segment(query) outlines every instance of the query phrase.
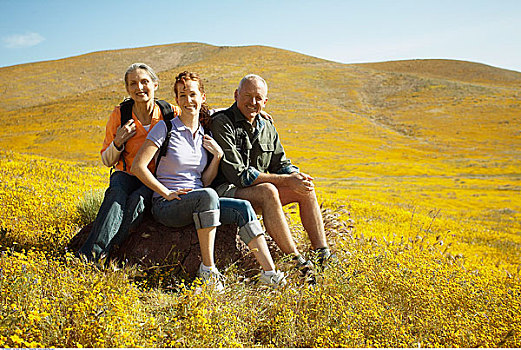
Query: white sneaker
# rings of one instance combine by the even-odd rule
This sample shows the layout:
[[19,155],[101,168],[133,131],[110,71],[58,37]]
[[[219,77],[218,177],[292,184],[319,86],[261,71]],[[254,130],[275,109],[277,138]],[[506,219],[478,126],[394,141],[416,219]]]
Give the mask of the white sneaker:
[[277,288],[286,284],[286,278],[283,272],[282,271],[278,271],[273,275],[266,275],[264,271],[262,271],[260,275],[258,280],[260,284],[268,285],[268,286],[272,287]]
[[224,289],[224,283],[223,285],[224,278],[222,274],[214,267],[209,271],[204,271],[202,268],[202,262],[197,273],[197,275],[201,280],[203,283],[213,287],[214,290],[218,292],[222,292]]

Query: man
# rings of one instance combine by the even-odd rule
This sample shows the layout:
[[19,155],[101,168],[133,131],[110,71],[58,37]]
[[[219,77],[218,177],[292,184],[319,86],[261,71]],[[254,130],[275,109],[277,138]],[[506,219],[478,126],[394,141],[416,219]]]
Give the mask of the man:
[[313,178],[303,173],[287,159],[278,134],[271,120],[267,120],[260,114],[266,105],[268,88],[264,79],[259,76],[251,74],[243,78],[234,94],[236,102],[227,110],[217,113],[213,118],[211,130],[215,139],[224,151],[219,173],[213,185],[220,196],[248,199],[255,209],[263,215],[266,230],[285,254],[293,254],[301,270],[305,274],[313,266],[298,251],[286,221],[282,207],[290,203],[299,203],[300,215],[303,226],[307,233],[320,265],[324,264],[331,256],[326,239],[321,213],[314,190]]

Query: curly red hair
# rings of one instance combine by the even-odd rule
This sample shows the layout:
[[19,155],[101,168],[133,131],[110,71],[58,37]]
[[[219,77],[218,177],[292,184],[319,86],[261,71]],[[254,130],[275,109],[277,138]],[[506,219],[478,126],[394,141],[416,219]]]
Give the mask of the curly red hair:
[[[205,94],[204,84],[202,80],[196,72],[183,71],[176,76],[174,86],[174,91],[177,98],[178,96],[179,90],[177,85],[181,84],[185,85],[187,81],[191,80],[197,82],[199,87],[199,91],[203,94]],[[199,118],[200,124],[205,128],[209,128],[211,120],[209,109],[209,107],[205,101],[201,107]]]

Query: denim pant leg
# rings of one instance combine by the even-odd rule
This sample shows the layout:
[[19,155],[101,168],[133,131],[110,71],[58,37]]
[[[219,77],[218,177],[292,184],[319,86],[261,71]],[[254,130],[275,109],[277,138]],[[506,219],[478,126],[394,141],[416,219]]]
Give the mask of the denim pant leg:
[[121,224],[119,230],[110,242],[107,248],[108,253],[115,246],[120,246],[129,236],[130,229],[137,227],[142,222],[145,215],[145,208],[150,208],[153,191],[145,185],[141,185],[140,187],[129,195],[126,204]]
[[163,198],[154,199],[152,207],[152,213],[156,221],[168,227],[181,227],[194,223],[197,229],[219,226],[219,199],[216,192],[210,188],[202,188],[193,190],[180,196],[180,200],[174,199],[170,201]]
[[264,231],[258,219],[254,210],[249,201],[240,199],[230,198],[219,198],[220,203],[221,219],[222,224],[236,224],[239,228],[239,236],[247,246],[254,237],[264,234]]
[[85,255],[89,258],[93,258],[93,252],[97,257],[105,252],[108,245],[114,236],[119,230],[124,214],[128,197],[133,192],[142,185],[138,178],[121,171],[116,171],[111,176],[109,186],[105,193],[105,196],[96,218],[89,236],[79,252]]

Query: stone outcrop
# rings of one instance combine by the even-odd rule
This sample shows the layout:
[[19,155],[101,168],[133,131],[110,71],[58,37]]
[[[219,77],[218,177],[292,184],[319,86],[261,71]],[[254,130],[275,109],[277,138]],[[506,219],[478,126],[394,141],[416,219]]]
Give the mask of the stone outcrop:
[[[157,268],[167,268],[180,277],[187,278],[194,278],[201,261],[200,250],[197,234],[195,227],[191,225],[180,228],[172,228],[164,226],[155,221],[148,215],[139,226],[131,230],[128,238],[119,247],[115,247],[111,253],[111,259],[131,265],[137,264],[146,269]],[[217,230],[215,245],[215,258],[217,267],[222,270],[233,264],[243,269],[245,275],[251,275],[258,272],[259,267],[253,255],[246,245],[242,242],[237,234],[237,227],[233,225],[221,225]],[[92,223],[80,230],[72,239],[67,248],[77,252],[88,236],[92,227]],[[272,240],[266,237],[272,253],[278,250]]]

